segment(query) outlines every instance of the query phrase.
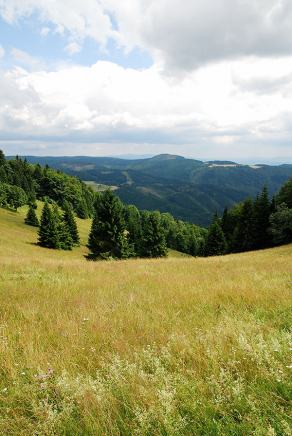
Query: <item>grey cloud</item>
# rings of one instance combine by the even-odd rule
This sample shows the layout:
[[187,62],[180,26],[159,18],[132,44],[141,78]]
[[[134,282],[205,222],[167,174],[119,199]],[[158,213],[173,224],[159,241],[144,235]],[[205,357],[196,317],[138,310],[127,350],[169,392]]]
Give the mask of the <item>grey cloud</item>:
[[183,2],[179,0],[157,0],[148,10],[141,28],[141,33],[146,45],[155,53],[164,60],[167,68],[173,69],[190,70],[208,62],[253,55],[258,56],[280,56],[292,54],[292,2],[288,0],[248,0],[244,1],[238,0],[187,0]]
[[249,79],[244,79],[234,76],[233,81],[234,85],[242,92],[251,92],[259,95],[263,95],[277,93],[286,94],[288,87],[292,85],[292,73],[277,78],[273,78],[261,77]]

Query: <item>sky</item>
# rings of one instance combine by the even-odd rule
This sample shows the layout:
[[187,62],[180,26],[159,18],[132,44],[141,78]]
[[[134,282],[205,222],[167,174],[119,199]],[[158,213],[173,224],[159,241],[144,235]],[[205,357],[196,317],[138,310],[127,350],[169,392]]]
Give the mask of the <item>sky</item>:
[[292,0],[28,0],[0,0],[0,146],[7,155],[81,155],[102,156],[130,154],[147,155],[170,153],[206,160],[220,159],[254,163],[259,162],[292,163]]

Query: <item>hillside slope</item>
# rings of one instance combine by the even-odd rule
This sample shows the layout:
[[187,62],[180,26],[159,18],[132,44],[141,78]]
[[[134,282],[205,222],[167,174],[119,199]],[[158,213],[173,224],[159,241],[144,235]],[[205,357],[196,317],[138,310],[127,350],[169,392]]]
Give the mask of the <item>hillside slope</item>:
[[79,177],[84,180],[118,187],[116,192],[125,203],[133,204],[142,209],[159,210],[163,212],[169,212],[177,218],[195,223],[199,225],[208,225],[216,210],[219,214],[225,207],[229,207],[249,196],[255,197],[266,183],[271,194],[274,194],[287,179],[292,176],[292,165],[271,166],[267,165],[240,165],[233,162],[222,161],[206,162],[166,154],[145,159],[129,160],[114,158],[90,157],[26,157],[32,163],[38,162],[43,165],[48,164],[53,167]]
[[[84,247],[68,252],[47,250],[34,245],[37,231],[23,224],[23,211],[17,214],[0,210],[0,434],[19,435],[74,435],[208,435],[289,434],[289,401],[291,397],[291,362],[288,357],[291,338],[292,246],[250,253],[205,259],[197,258],[100,262],[88,262],[83,257]],[[83,220],[79,225],[85,242],[89,222]]]

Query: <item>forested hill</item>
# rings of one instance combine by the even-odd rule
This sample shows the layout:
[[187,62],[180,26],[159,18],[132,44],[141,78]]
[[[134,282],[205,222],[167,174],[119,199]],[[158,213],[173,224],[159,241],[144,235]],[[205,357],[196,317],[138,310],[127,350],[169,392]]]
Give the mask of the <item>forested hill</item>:
[[79,177],[83,180],[117,187],[116,193],[126,204],[134,204],[140,209],[153,210],[157,209],[163,212],[169,212],[177,218],[201,225],[208,225],[216,211],[222,213],[225,206],[230,207],[250,196],[255,197],[265,184],[271,195],[275,194],[280,188],[292,175],[292,165],[271,166],[262,164],[248,165],[242,165],[228,161],[218,161],[204,162],[179,156],[165,154],[150,158],[133,160],[105,157],[41,157],[27,156],[27,160],[32,163],[47,164],[54,168]]
[[7,160],[0,149],[0,206],[6,206],[13,209],[17,209],[25,204],[34,203],[37,198],[43,200],[47,198],[62,207],[65,203],[69,203],[78,217],[83,218],[87,218],[93,214],[93,207],[96,195],[94,191],[79,179],[47,166],[43,167],[38,164],[31,164],[25,159],[18,158]]

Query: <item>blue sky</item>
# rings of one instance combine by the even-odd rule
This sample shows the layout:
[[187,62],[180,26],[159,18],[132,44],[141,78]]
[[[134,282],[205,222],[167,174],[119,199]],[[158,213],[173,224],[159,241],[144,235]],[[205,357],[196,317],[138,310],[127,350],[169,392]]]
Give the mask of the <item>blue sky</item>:
[[[28,18],[21,19],[18,23],[9,24],[0,17],[0,44],[4,48],[8,55],[3,63],[7,67],[13,66],[13,60],[9,55],[10,51],[14,48],[24,51],[32,56],[44,61],[49,65],[53,66],[62,62],[71,63],[76,63],[80,65],[89,66],[100,60],[104,60],[112,62],[127,68],[133,68],[138,69],[150,67],[154,62],[148,52],[137,47],[127,52],[112,39],[109,39],[105,48],[101,48],[93,39],[87,39],[83,42],[82,49],[79,53],[72,55],[66,52],[67,38],[55,32],[48,22],[44,27],[39,21],[37,14],[34,14]],[[49,34],[42,35],[44,28]]]
[[0,110],[0,145],[7,154],[74,154],[107,155],[173,153],[203,159],[226,159],[255,162],[259,161],[292,162],[291,136],[292,132],[292,6],[289,0],[231,0],[222,0],[215,4],[210,0],[167,0],[57,0],[0,0],[0,95],[2,104]]

